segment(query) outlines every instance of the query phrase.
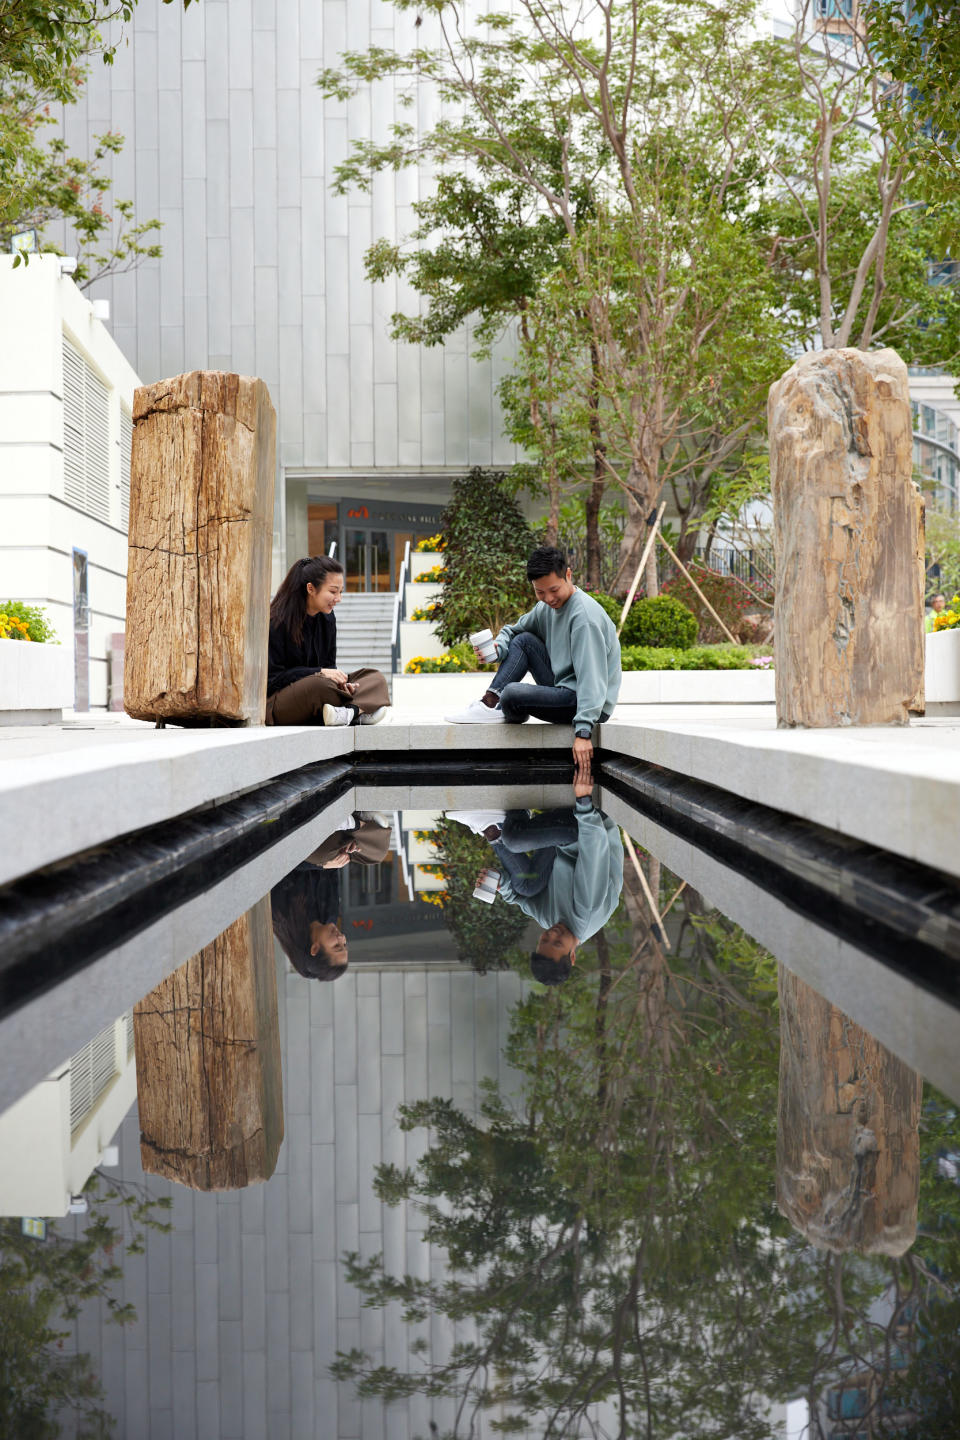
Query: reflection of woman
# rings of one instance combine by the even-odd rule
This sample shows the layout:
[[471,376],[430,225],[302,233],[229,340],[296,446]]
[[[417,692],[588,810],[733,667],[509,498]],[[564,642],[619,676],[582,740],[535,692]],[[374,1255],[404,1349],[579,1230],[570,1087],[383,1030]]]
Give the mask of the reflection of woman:
[[279,944],[297,970],[305,977],[325,981],[334,981],[347,971],[347,939],[339,927],[340,909],[339,869],[347,860],[334,857],[325,868],[308,862],[301,863],[272,889],[271,898],[274,933]]
[[376,724],[388,715],[389,693],[384,675],[368,667],[347,675],[336,666],[337,637],[334,610],[343,595],[343,566],[327,556],[300,559],[292,566],[273,599],[270,612],[266,721],[270,725],[319,724],[329,725]]

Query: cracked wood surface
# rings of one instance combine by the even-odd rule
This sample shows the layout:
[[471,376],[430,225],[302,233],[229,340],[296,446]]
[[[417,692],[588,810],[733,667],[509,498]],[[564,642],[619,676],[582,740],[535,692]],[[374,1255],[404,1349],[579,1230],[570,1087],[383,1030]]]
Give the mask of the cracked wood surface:
[[142,1169],[202,1191],[233,1189],[269,1179],[275,1169],[284,1130],[276,970],[269,896],[265,897],[140,1001],[133,1009]]
[[775,608],[777,716],[779,726],[907,725],[911,710],[923,710],[924,629],[923,502],[912,477],[912,427],[906,366],[893,350],[835,349],[804,354],[770,390],[768,412],[777,581]]
[[258,379],[219,372],[195,371],[135,391],[132,453],[124,701],[127,712],[137,719],[219,720],[225,723],[263,723],[265,701],[275,465],[275,415],[266,386]]
[[896,1256],[905,1253],[915,1241],[919,1185],[919,1124],[923,1078],[782,965],[779,969],[781,1041],[777,1149],[777,1202],[786,1218],[817,1247],[835,1252],[879,1253]]

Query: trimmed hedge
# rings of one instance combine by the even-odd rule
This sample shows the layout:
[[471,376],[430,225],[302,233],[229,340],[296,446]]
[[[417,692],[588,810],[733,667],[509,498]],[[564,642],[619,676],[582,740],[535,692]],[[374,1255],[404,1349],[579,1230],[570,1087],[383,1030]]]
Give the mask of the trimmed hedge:
[[[628,646],[665,646],[683,650],[695,644],[697,637],[697,620],[690,608],[674,597],[663,594],[655,597],[642,597],[634,601],[628,614],[621,637],[621,644]],[[619,625],[623,601],[601,592],[587,592],[609,615],[615,626]]]
[[659,646],[624,646],[622,650],[622,667],[624,671],[665,670],[743,670],[766,667],[755,666],[753,662],[757,657],[751,647],[726,644],[695,646],[683,649]]

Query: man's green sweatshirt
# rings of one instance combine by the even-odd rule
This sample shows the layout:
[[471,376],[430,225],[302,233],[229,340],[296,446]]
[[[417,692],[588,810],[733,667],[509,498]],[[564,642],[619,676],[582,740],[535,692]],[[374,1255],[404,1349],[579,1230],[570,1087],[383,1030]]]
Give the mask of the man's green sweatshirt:
[[619,640],[613,622],[599,603],[579,589],[575,589],[565,604],[557,611],[541,602],[511,625],[504,626],[496,638],[499,658],[503,660],[512,635],[521,632],[532,632],[545,643],[553,671],[555,685],[575,690],[577,701],[574,728],[589,728],[596,724],[602,715],[609,718],[617,702],[622,677]]
[[589,800],[581,800],[575,806],[578,834],[577,842],[558,847],[552,872],[544,890],[533,896],[521,896],[515,893],[507,876],[501,881],[500,894],[508,903],[515,904],[544,929],[563,921],[579,942],[588,939],[602,928],[617,907],[623,887],[623,847],[617,825],[593,807]]

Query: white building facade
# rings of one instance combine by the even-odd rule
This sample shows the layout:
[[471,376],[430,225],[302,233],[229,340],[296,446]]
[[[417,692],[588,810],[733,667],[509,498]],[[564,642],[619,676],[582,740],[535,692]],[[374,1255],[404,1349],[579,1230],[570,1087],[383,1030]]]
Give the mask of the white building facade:
[[89,301],[52,256],[39,256],[14,269],[12,257],[0,257],[0,530],[0,601],[11,599],[46,607],[61,645],[74,651],[74,701],[79,709],[108,704],[110,636],[124,629],[133,391],[139,380]]

